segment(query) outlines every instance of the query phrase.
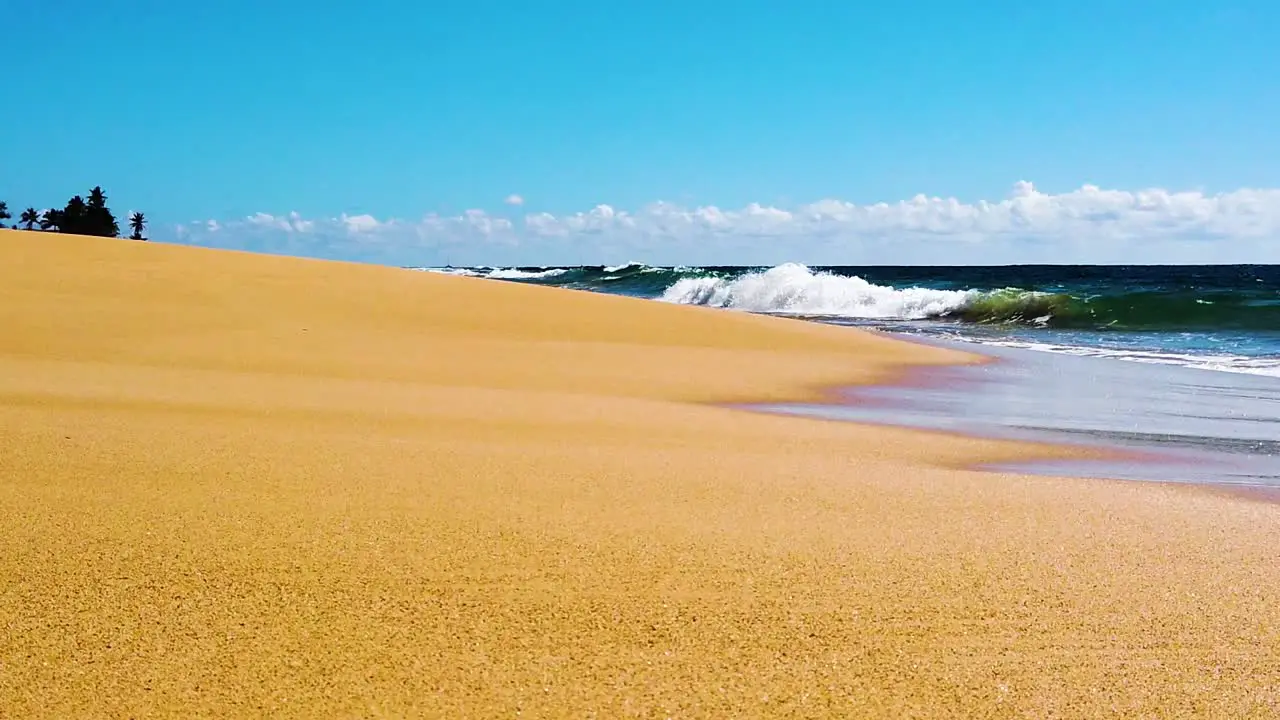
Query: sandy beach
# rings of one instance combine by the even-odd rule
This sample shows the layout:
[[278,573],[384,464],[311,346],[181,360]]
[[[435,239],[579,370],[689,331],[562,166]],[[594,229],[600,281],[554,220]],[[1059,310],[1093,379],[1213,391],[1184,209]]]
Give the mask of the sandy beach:
[[898,429],[750,413],[726,404],[816,399],[830,386],[891,381],[902,368],[970,361],[968,357],[848,328],[432,273],[124,241],[0,230],[0,717],[1276,717],[1280,705],[1280,505],[1182,486],[979,473],[966,465],[1067,451]]

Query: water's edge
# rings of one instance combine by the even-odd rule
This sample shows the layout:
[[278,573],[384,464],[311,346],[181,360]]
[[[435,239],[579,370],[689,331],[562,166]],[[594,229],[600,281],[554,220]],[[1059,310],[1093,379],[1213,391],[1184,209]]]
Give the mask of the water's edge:
[[1021,349],[1000,348],[886,332],[901,341],[947,348],[985,357],[984,363],[912,369],[894,383],[839,389],[830,402],[754,405],[756,411],[910,428],[994,439],[1043,443],[1095,451],[1076,459],[1043,459],[982,465],[977,469],[1053,476],[1188,483],[1280,499],[1280,426],[1280,384],[1271,379],[1179,367],[1147,366],[1104,358],[1064,356]]

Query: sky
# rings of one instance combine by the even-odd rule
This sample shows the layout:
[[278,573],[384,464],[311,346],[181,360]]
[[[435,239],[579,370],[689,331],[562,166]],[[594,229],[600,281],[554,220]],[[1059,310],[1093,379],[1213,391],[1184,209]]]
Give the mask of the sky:
[[0,196],[11,208],[49,207],[100,183],[117,212],[144,210],[154,240],[405,265],[620,263],[632,260],[668,264],[958,264],[1024,262],[1280,262],[1280,19],[1280,3],[1259,1],[887,3],[605,1],[601,2],[263,2],[175,3],[162,0],[9,0],[0,10],[6,28],[57,28],[57,32],[8,32],[0,50],[9,90],[0,119]]

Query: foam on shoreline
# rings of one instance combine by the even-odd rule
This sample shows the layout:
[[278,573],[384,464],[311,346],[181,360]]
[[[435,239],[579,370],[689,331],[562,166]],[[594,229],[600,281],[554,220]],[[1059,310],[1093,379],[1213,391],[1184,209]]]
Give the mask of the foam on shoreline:
[[[1280,387],[1268,378],[1207,372],[1193,367],[1161,365],[1139,366],[1107,357],[1051,354],[1001,346],[984,346],[988,362],[911,370],[903,381],[844,390],[834,401],[816,404],[787,404],[759,409],[848,421],[875,423],[1004,439],[1072,445],[1096,454],[1077,457],[981,464],[986,468],[1082,477],[1193,483],[1213,486],[1280,490]],[[901,339],[930,346],[969,349],[972,344],[908,335]]]

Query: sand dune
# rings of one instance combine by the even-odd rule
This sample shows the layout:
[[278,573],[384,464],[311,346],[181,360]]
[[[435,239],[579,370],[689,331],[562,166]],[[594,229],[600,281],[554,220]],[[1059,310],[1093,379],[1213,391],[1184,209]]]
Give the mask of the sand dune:
[[0,249],[0,716],[543,717],[1061,717],[1140,716],[1273,717],[1280,709],[1280,506],[1180,487],[985,474],[958,469],[974,462],[1054,449],[749,413],[716,404],[818,397],[829,385],[886,380],[906,366],[967,359],[845,328],[419,272],[140,243],[4,231]]

